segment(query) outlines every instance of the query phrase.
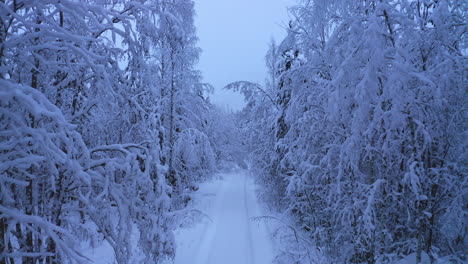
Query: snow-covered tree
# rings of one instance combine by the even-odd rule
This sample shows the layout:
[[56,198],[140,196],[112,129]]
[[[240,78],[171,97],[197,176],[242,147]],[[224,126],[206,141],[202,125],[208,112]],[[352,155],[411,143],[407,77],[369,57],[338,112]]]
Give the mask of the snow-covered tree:
[[[193,68],[197,62],[200,50],[195,46],[197,39],[194,24],[194,2],[187,0],[169,2],[163,1],[157,5],[160,15],[158,22],[159,29],[155,57],[159,66],[157,70],[158,82],[160,86],[160,93],[161,123],[163,130],[161,138],[161,143],[163,150],[162,163],[167,166],[166,174],[170,184],[173,188],[173,197],[184,196],[185,189],[194,186],[198,175],[209,171],[210,166],[197,171],[189,172],[182,161],[188,157],[177,156],[183,153],[180,142],[187,140],[193,130],[203,138],[206,134],[207,117],[209,113],[208,102],[205,96],[210,87],[202,83],[200,73]],[[190,159],[211,160],[211,150],[200,151],[201,157],[190,157]],[[175,206],[180,206],[180,199],[175,198]],[[212,148],[208,145],[200,144],[201,148]]]
[[[2,216],[2,256],[13,262],[32,263],[43,260],[54,263],[78,260],[87,261],[80,254],[79,244],[71,242],[75,235],[82,240],[95,240],[101,237],[111,245],[118,263],[135,263],[139,254],[145,257],[145,262],[159,262],[165,258],[175,256],[171,222],[173,206],[178,194],[171,182],[170,166],[184,177],[187,186],[192,185],[215,167],[206,125],[209,102],[203,97],[207,85],[201,84],[200,74],[193,69],[198,55],[193,19],[193,1],[54,1],[8,1],[0,1],[0,78],[2,82],[2,132],[6,138],[1,157],[7,167],[2,173]],[[182,131],[197,131],[192,138]],[[176,168],[173,161],[168,165],[168,158],[179,161]],[[191,161],[188,165],[180,160]],[[137,241],[130,238],[139,237]]]
[[[272,93],[277,104],[268,108],[278,117],[262,127],[274,127],[271,131],[265,130],[256,145],[258,149],[267,149],[259,153],[254,152],[255,160],[270,158],[268,163],[257,166],[264,184],[271,190],[270,182],[279,182],[272,187],[280,192],[270,200],[279,209],[290,213],[319,249],[332,262],[361,263],[387,263],[413,253],[419,263],[425,251],[433,260],[441,259],[461,262],[465,254],[460,246],[466,239],[464,211],[460,201],[466,196],[466,164],[462,157],[466,156],[466,143],[461,140],[467,128],[462,117],[466,111],[463,63],[466,59],[463,36],[467,33],[460,1],[302,1],[290,10],[294,18],[290,23],[288,35],[275,51],[276,59],[268,59],[268,65],[276,74]],[[251,113],[247,119],[266,122],[255,118],[255,113]],[[260,101],[261,94],[250,101]],[[268,143],[272,137],[275,143]]]

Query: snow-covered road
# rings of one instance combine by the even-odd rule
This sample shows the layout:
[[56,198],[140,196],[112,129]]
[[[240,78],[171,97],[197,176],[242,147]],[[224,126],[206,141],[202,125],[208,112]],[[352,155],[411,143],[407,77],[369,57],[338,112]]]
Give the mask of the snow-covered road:
[[273,260],[273,255],[271,243],[267,229],[264,222],[252,219],[262,215],[255,194],[255,186],[247,171],[238,171],[233,173],[221,174],[220,179],[201,185],[195,196],[194,209],[205,213],[210,217],[205,217],[201,222],[186,228],[181,228],[175,232],[177,249],[175,264],[271,264]]

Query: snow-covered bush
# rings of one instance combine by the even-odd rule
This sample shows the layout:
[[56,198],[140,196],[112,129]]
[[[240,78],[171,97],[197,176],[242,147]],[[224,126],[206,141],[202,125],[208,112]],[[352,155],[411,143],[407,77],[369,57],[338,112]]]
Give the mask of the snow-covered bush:
[[73,260],[85,263],[86,258],[79,253],[77,239],[73,233],[73,223],[67,221],[78,211],[79,189],[83,183],[89,181],[90,177],[86,170],[88,158],[87,149],[75,127],[66,121],[60,110],[41,93],[35,89],[5,81],[0,79],[0,226],[2,257],[8,263],[13,259],[33,260],[38,262],[57,263]]
[[189,177],[196,182],[204,179],[215,167],[215,157],[208,137],[203,133],[195,129],[187,129],[179,133],[175,143],[175,164],[181,176],[181,181],[187,181]]
[[[82,201],[85,206],[87,215],[114,250],[117,263],[134,263],[139,256],[135,256],[134,249],[140,245],[147,262],[157,262],[163,259],[174,255],[173,235],[168,231],[169,226],[167,221],[169,217],[170,201],[167,195],[169,190],[157,165],[158,156],[143,144],[119,144],[99,147],[90,149],[92,173],[91,185],[81,197]],[[133,238],[135,233],[139,238],[136,242]]]

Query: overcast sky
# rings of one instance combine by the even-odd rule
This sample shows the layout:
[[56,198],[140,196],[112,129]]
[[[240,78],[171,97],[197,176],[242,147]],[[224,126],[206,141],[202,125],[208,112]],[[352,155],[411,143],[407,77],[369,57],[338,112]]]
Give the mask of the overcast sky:
[[288,21],[287,7],[293,4],[295,0],[195,0],[197,15],[195,19],[199,40],[199,47],[203,49],[198,67],[203,73],[204,81],[212,84],[215,88],[215,94],[211,95],[211,100],[218,105],[227,106],[235,111],[243,107],[243,97],[221,89],[230,82],[244,80],[263,84],[266,77],[266,70],[264,57],[267,51],[269,42],[273,36],[279,43],[286,34],[284,28]]

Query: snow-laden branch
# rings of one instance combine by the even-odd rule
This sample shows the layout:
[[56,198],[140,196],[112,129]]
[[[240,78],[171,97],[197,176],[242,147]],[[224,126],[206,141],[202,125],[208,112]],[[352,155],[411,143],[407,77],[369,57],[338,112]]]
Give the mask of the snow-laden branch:
[[231,83],[224,87],[225,89],[230,90],[237,92],[240,92],[246,98],[244,99],[248,101],[252,98],[259,92],[264,96],[269,99],[269,100],[279,111],[279,107],[275,101],[268,92],[267,92],[257,83],[250,82],[246,81],[236,81],[238,82]]

